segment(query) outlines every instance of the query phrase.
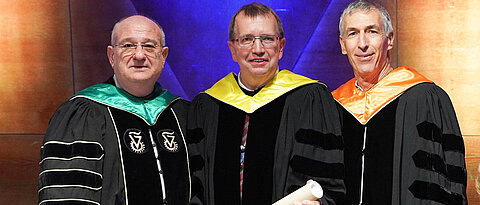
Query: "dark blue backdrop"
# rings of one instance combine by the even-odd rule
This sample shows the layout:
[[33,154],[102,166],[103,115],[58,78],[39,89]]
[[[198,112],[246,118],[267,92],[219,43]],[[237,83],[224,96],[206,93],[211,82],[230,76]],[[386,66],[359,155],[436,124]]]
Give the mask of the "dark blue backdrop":
[[[227,45],[228,35],[228,26],[231,18],[242,5],[252,2],[244,0],[230,1],[213,0],[209,1],[194,1],[131,0],[133,6],[137,13],[146,15],[155,19],[162,25],[166,34],[166,44],[170,48],[165,69],[160,79],[161,84],[173,92],[187,99],[192,99],[195,95],[211,86],[230,72],[238,72],[238,65],[231,59],[231,55]],[[286,45],[283,57],[280,61],[280,68],[289,70],[327,83],[332,90],[353,76],[346,57],[341,55],[338,39],[338,20],[341,10],[349,3],[344,0],[305,0],[301,1],[279,0],[259,1],[269,6],[277,12],[284,26],[286,41]]]

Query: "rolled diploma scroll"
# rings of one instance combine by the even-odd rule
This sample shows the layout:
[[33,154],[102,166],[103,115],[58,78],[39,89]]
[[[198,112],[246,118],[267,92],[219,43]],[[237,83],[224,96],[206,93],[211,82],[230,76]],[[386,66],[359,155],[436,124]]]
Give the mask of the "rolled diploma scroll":
[[294,201],[298,201],[307,200],[315,201],[323,196],[323,190],[321,186],[316,181],[312,181],[281,199],[273,204],[274,205],[292,205]]

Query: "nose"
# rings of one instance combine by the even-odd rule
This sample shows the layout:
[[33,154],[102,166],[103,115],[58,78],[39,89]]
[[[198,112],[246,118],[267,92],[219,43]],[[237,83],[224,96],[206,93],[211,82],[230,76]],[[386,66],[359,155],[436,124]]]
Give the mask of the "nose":
[[142,46],[141,45],[137,45],[135,48],[134,54],[133,58],[136,60],[144,60],[146,58],[145,51],[144,51]]
[[358,44],[358,48],[365,52],[368,48],[369,44],[369,40],[366,34],[362,32],[362,33],[359,34]]
[[253,43],[252,48],[252,52],[257,55],[259,56],[263,56],[264,52],[265,54],[265,49],[261,41],[261,39],[255,39],[255,41]]

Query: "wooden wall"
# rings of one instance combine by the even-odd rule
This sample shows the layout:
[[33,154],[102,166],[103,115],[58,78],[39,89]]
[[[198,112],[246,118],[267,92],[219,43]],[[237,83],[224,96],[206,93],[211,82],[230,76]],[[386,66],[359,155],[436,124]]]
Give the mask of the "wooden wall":
[[10,1],[0,1],[0,53],[0,74],[2,81],[0,85],[0,142],[0,198],[3,204],[36,204],[39,150],[48,119],[59,104],[72,94],[71,45],[68,6],[67,1],[41,1],[19,0],[14,3]]
[[0,55],[0,76],[2,80],[0,87],[0,164],[0,204],[36,204],[39,168],[39,151],[49,119],[58,106],[75,92],[96,83],[106,80],[112,73],[106,57],[106,47],[110,41],[110,35],[113,24],[122,17],[136,13],[130,1],[118,0],[54,0],[20,0],[12,1],[0,0]]
[[[0,94],[1,98],[0,107],[0,192],[1,204],[35,204],[37,200],[37,186],[39,151],[48,120],[58,106],[75,92],[95,83],[105,80],[112,72],[105,55],[106,47],[109,43],[111,27],[118,19],[136,12],[130,0],[58,0],[53,1],[35,0],[18,0],[14,1],[0,0],[0,59]],[[447,91],[453,101],[464,137],[467,151],[466,158],[468,171],[468,197],[471,204],[480,204],[480,198],[475,189],[475,181],[478,176],[478,166],[480,162],[480,94],[480,84],[475,81],[480,78],[479,63],[480,46],[476,41],[480,35],[479,16],[480,2],[473,0],[447,0],[425,1],[403,0],[375,0],[387,8],[392,16],[396,34],[393,64],[411,66],[433,80]],[[325,20],[337,22],[339,16],[325,16]],[[338,0],[331,3],[347,4],[348,0]],[[331,54],[333,59],[345,59],[336,54]],[[337,30],[336,23],[331,23],[333,29]],[[327,62],[333,66],[337,62]]]

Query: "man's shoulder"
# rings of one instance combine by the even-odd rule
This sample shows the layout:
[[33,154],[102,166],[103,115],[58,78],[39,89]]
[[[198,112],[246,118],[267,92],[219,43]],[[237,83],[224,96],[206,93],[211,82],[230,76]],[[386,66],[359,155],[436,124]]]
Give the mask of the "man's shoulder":
[[192,104],[194,101],[205,100],[209,100],[214,98],[212,97],[208,94],[204,92],[200,92],[200,93],[196,95],[192,101]]
[[87,106],[93,108],[101,107],[105,107],[105,106],[95,101],[95,98],[91,96],[98,96],[103,95],[103,92],[99,92],[99,89],[111,86],[113,85],[103,83],[99,83],[88,87],[79,91],[73,95],[61,105],[70,106]]
[[291,90],[288,94],[289,94],[289,96],[308,95],[314,95],[312,96],[321,95],[331,95],[329,89],[327,85],[321,82],[315,82],[313,83],[307,84],[300,86],[295,89]]
[[181,98],[178,99],[172,102],[169,106],[173,108],[176,111],[184,112],[184,111],[188,110],[188,109],[190,106],[190,102]]
[[105,109],[105,106],[94,101],[90,99],[86,98],[72,96],[58,107],[55,113],[69,113],[73,114],[77,113],[88,112],[92,111],[95,113],[99,112],[101,110]]
[[210,107],[219,103],[221,103],[221,101],[204,92],[201,92],[193,99],[189,105],[189,106],[194,107],[196,107],[197,110],[199,106],[202,107]]
[[423,82],[425,83],[420,83],[410,88],[403,93],[402,96],[413,98],[422,98],[436,96],[447,97],[448,95],[442,88],[437,85],[433,83],[427,82]]
[[300,86],[295,90],[293,91],[296,92],[300,90],[304,91],[306,90],[319,89],[324,91],[328,91],[329,90],[328,86],[324,83],[320,81],[316,81],[318,82],[314,82]]
[[173,106],[188,107],[190,104],[190,102],[182,98],[179,98],[170,104]]
[[[80,96],[77,94],[82,92],[83,90],[71,96],[58,107],[55,112],[54,115],[74,115],[84,113],[103,113],[102,110],[106,109],[106,106],[99,103],[89,98]],[[93,86],[91,86],[84,90],[85,90],[89,88]],[[94,85],[95,86],[99,84]]]
[[[49,126],[47,130],[47,134],[44,136],[51,136],[47,138],[47,139],[61,137],[59,136],[52,136],[48,133],[57,132],[54,130],[60,131],[64,131],[68,129],[88,129],[95,128],[97,130],[104,124],[107,118],[106,116],[108,115],[106,107],[91,100],[86,98],[70,98],[58,107],[56,111],[53,114],[49,121]],[[86,123],[90,125],[92,126],[87,126]]]
[[453,109],[452,101],[446,92],[442,88],[437,85],[433,83],[421,83],[414,86],[407,90],[399,97],[400,103],[406,105],[410,104],[414,104],[418,107],[428,108],[441,106],[443,110],[444,109],[449,108]]

